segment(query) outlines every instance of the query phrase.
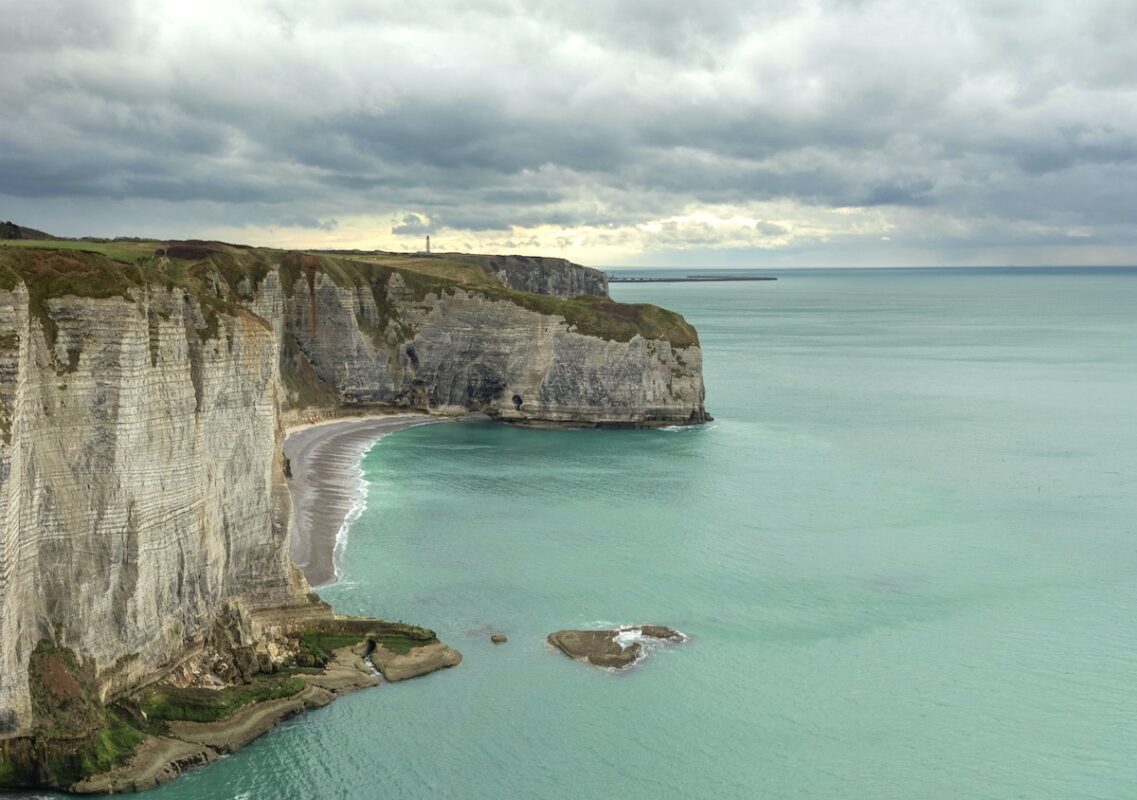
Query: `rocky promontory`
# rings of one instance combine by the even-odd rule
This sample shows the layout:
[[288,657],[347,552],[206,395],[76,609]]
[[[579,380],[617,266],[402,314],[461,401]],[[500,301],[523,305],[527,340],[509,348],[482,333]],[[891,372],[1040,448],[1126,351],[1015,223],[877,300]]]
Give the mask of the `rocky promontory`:
[[660,625],[635,625],[606,630],[561,630],[548,635],[547,641],[569,657],[599,668],[621,670],[634,665],[645,657],[645,643],[649,646],[653,643],[683,643],[688,638],[679,631]]
[[[247,741],[282,717],[374,680],[334,654],[342,647],[361,646],[390,680],[457,663],[459,656],[423,629],[392,631],[379,620],[344,623],[315,594],[288,554],[294,525],[282,436],[287,421],[400,408],[439,417],[478,412],[511,424],[639,427],[705,422],[699,335],[680,315],[653,306],[617,304],[607,297],[602,277],[565,262],[550,265],[535,259],[424,258],[412,254],[289,252],[208,242],[22,239],[0,240],[0,746],[0,788],[91,788],[111,774],[115,788],[140,787],[210,758]],[[142,759],[133,777],[114,772]],[[217,733],[197,725],[238,727]]]
[[371,654],[371,661],[387,681],[395,682],[421,676],[438,670],[455,666],[461,663],[462,657],[458,651],[440,642],[414,647],[407,647],[401,643],[391,643],[377,642]]
[[[317,622],[284,624],[274,639],[286,657],[277,671],[247,675],[235,685],[186,686],[176,679],[159,682],[112,705],[107,718],[119,722],[109,729],[126,738],[135,725],[141,737],[129,757],[107,770],[83,778],[68,788],[76,793],[105,793],[148,789],[173,778],[186,769],[211,762],[222,755],[236,751],[285,720],[306,710],[327,705],[339,695],[380,684],[374,669],[387,660],[376,653],[398,652],[397,664],[414,664],[416,669],[398,677],[383,676],[391,681],[420,675],[457,664],[462,656],[436,639],[431,631],[403,624],[371,619],[328,617]],[[450,658],[437,658],[439,652],[446,652]]]

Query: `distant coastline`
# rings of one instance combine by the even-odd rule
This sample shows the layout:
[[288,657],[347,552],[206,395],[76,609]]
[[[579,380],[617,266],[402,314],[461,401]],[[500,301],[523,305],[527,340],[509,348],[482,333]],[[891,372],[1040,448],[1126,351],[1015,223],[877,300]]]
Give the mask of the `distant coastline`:
[[681,277],[642,277],[618,276],[609,274],[608,283],[665,283],[688,282],[719,282],[742,281],[776,281],[778,277],[770,276],[759,276],[689,275]]

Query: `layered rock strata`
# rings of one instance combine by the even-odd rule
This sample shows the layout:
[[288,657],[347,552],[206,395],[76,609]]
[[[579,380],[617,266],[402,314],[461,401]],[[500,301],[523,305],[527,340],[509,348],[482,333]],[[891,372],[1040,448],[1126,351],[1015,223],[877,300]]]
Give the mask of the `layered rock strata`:
[[46,298],[39,317],[31,310],[26,285],[0,294],[0,418],[5,422],[0,457],[0,565],[0,736],[27,731],[32,724],[27,664],[36,643],[45,639],[90,661],[103,697],[156,675],[200,644],[222,606],[231,601],[248,610],[292,603],[306,594],[306,583],[287,561],[289,506],[284,480],[277,407],[279,361],[272,331],[264,320],[245,310],[213,317],[213,331],[197,299],[178,288],[140,287],[119,298]]
[[285,285],[284,324],[291,372],[312,377],[323,392],[347,404],[380,404],[447,413],[482,412],[500,420],[518,423],[612,426],[646,426],[705,422],[701,351],[695,331],[678,316],[652,307],[648,311],[595,297],[561,304],[541,302],[490,287],[440,283],[416,284],[405,273],[376,271],[357,283],[334,279],[328,272],[312,268]]

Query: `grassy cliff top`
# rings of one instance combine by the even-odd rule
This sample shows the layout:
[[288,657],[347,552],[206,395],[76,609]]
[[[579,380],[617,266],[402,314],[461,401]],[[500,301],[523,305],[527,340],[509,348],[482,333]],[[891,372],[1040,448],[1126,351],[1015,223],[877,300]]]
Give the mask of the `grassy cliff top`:
[[391,275],[398,274],[415,297],[421,299],[428,294],[452,293],[460,289],[496,300],[503,300],[540,313],[561,316],[580,333],[618,341],[629,341],[637,334],[649,339],[665,339],[675,346],[684,347],[699,344],[697,332],[680,314],[648,304],[622,304],[605,297],[582,295],[567,299],[518,291],[505,286],[480,265],[455,257],[381,253],[343,255],[317,251],[284,254],[281,270],[285,291],[289,293],[301,277],[313,278],[318,271],[340,286],[370,287],[381,305]]
[[650,339],[665,339],[676,346],[698,345],[697,332],[679,314],[647,304],[619,304],[606,297],[580,296],[565,300],[513,290],[503,285],[479,264],[462,258],[376,252],[338,253],[323,251],[293,252],[203,241],[169,242],[141,240],[0,240],[0,289],[11,289],[21,280],[28,286],[34,312],[46,317],[46,299],[66,295],[89,297],[129,297],[128,290],[152,284],[183,288],[198,298],[210,314],[236,311],[254,292],[270,270],[279,267],[285,292],[290,295],[301,278],[312,280],[320,272],[339,286],[369,287],[379,303],[385,302],[387,282],[397,273],[414,296],[420,299],[431,293],[439,296],[461,290],[512,303],[540,313],[561,316],[580,333],[625,342],[637,335]]
[[258,283],[272,268],[271,261],[254,251],[217,246],[202,249],[195,245],[184,251],[185,259],[174,255],[176,248],[150,242],[109,242],[105,243],[46,240],[0,240],[0,290],[11,290],[22,281],[27,288],[31,313],[40,319],[49,345],[55,341],[56,323],[48,308],[47,301],[54,297],[71,296],[98,298],[120,297],[131,300],[131,290],[151,286],[182,289],[199,300],[205,319],[204,338],[215,338],[218,333],[218,314],[245,314],[241,301],[251,300]]
[[43,291],[47,296],[73,295],[87,297],[125,296],[128,289],[151,285],[178,287],[197,293],[210,293],[231,301],[242,295],[249,296],[274,264],[266,252],[237,246],[206,242],[87,241],[31,240],[0,240],[0,288],[11,289],[22,279],[32,293]]

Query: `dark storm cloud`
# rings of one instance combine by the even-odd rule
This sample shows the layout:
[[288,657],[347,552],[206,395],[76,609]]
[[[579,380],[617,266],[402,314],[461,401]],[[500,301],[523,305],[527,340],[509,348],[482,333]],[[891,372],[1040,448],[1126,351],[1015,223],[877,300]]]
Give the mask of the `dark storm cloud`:
[[862,195],[853,201],[850,205],[868,207],[886,205],[913,206],[930,205],[933,201],[930,193],[934,188],[934,181],[923,179],[908,181],[897,179],[867,187],[867,191]]
[[1031,175],[1036,175],[1063,170],[1081,163],[1109,165],[1131,164],[1137,161],[1137,135],[1107,128],[1090,128],[1080,127],[1055,130],[1047,137],[1031,142],[1029,147],[1018,150],[1011,148],[1017,163],[1023,171]]
[[[503,0],[417,4],[355,0],[293,0],[210,6],[6,0],[0,38],[0,216],[71,235],[102,232],[74,226],[77,197],[121,205],[125,227],[141,234],[171,218],[165,206],[187,208],[187,225],[227,223],[317,228],[345,215],[384,215],[393,234],[407,236],[447,230],[480,232],[549,226],[606,230],[664,220],[707,205],[763,212],[762,204],[793,203],[804,213],[857,208],[890,215],[929,251],[969,239],[986,247],[992,230],[1043,244],[1056,236],[1123,245],[1133,241],[1137,159],[1137,13],[1131,2],[943,3],[706,0],[702,2]],[[796,227],[781,218],[751,224],[759,237],[790,236]],[[713,227],[688,231],[690,247],[715,247]]]

